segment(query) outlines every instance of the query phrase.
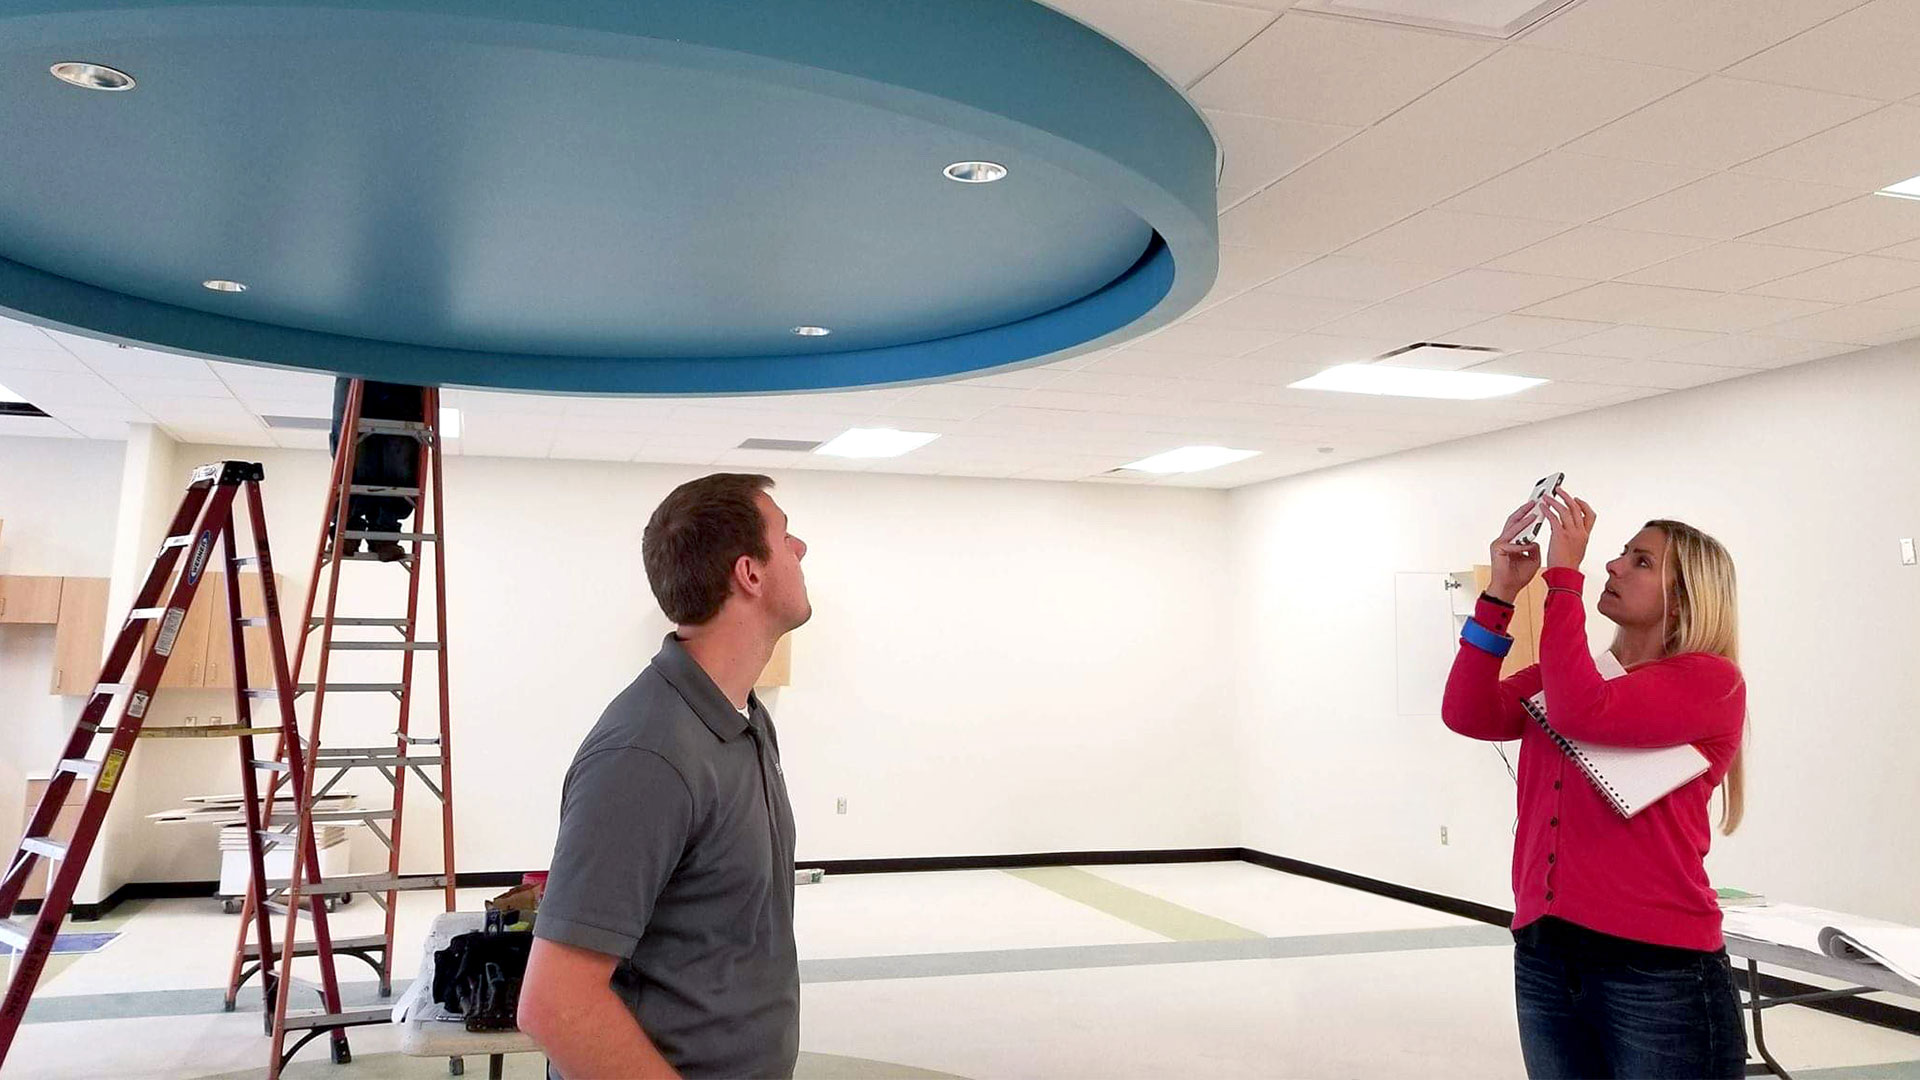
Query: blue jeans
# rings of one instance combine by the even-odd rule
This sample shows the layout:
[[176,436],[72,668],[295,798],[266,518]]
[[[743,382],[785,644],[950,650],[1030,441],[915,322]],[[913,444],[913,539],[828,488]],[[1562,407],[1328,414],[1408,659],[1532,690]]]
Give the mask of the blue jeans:
[[1522,941],[1515,946],[1515,978],[1520,1037],[1527,1074],[1536,1080],[1743,1078],[1747,1043],[1730,966],[1724,954],[1696,953],[1650,965],[1619,957],[1593,957],[1546,942]]

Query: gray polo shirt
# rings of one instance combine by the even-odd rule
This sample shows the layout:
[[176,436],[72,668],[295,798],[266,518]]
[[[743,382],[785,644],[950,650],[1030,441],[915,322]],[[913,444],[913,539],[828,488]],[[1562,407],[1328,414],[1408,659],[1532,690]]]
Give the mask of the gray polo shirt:
[[649,667],[611,703],[579,748],[564,782],[558,838],[534,933],[541,938],[619,957],[610,984],[669,1063],[684,1076],[791,1077],[798,1055],[799,976],[793,926],[795,829],[770,716],[755,696],[750,699],[751,720],[737,711],[671,633]]

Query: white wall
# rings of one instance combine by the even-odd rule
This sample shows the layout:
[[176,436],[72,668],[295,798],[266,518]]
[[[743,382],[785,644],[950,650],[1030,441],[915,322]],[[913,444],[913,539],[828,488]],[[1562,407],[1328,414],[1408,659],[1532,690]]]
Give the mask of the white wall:
[[[789,471],[774,492],[811,550],[805,562],[817,615],[795,638],[793,684],[773,697],[804,859],[990,854],[1054,850],[1230,846],[1238,830],[1226,742],[1232,726],[1226,646],[1226,497],[1217,492]],[[702,469],[451,456],[447,461],[449,595],[460,868],[480,871],[543,868],[550,858],[561,778],[578,742],[610,699],[646,665],[668,628],[647,590],[639,548],[646,517],[669,489]],[[225,455],[262,459],[277,568],[289,578],[282,605],[298,613],[319,524],[328,461],[322,453],[187,446],[175,451],[175,471]],[[233,751],[227,740],[144,742],[136,761],[143,814],[195,793],[236,790]],[[196,880],[216,876],[211,830],[153,827],[128,855],[130,880]],[[404,599],[399,570],[374,563],[348,563],[340,613],[397,614]],[[328,703],[326,741],[367,745],[390,739],[392,706],[336,695]],[[231,692],[174,690],[157,701],[149,723],[231,716]],[[406,827],[409,856],[437,851],[438,826],[414,788]],[[329,680],[394,668],[391,656],[361,657]],[[431,723],[434,696],[423,692],[414,705],[419,722]],[[364,842],[355,858],[378,861],[382,853]]]
[[[1647,518],[1679,517],[1716,534],[1734,554],[1741,582],[1743,654],[1751,713],[1747,824],[1718,843],[1708,864],[1716,881],[1798,901],[1920,923],[1920,789],[1915,770],[1920,758],[1920,568],[1900,566],[1897,538],[1920,535],[1920,348],[1908,344],[1792,368],[1233,492],[1231,502],[1242,813],[1247,846],[1507,907],[1514,788],[1492,747],[1451,735],[1436,716],[1396,715],[1395,573],[1455,571],[1485,561],[1494,531],[1538,476],[1559,469],[1601,515],[1586,569],[1594,575]],[[1607,623],[1595,616],[1590,631],[1601,644]]]
[[[124,443],[0,436],[0,574],[107,577],[111,569],[117,501]],[[27,775],[45,776],[77,718],[84,699],[50,695],[55,633],[53,626],[0,625],[0,832],[16,835],[21,823]]]

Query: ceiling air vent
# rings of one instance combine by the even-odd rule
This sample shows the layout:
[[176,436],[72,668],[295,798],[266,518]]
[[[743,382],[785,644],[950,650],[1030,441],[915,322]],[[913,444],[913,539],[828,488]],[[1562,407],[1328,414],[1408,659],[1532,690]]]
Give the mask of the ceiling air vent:
[[738,449],[803,453],[811,452],[823,444],[818,441],[760,438],[750,438],[739,444]]
[[293,430],[308,430],[329,431],[331,427],[331,419],[324,417],[307,417],[272,415],[263,415],[261,418],[268,427]]
[[1318,12],[1502,40],[1511,38],[1559,11],[1573,5],[1578,0],[1299,0],[1291,10]]
[[1490,347],[1430,342],[1418,342],[1387,352],[1375,358],[1375,362],[1396,366],[1442,370],[1459,370],[1481,364],[1505,354],[1505,350]]

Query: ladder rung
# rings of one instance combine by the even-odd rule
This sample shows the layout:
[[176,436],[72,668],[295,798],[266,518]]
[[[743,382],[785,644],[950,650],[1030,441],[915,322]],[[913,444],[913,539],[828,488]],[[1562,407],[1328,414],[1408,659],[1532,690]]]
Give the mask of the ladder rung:
[[258,770],[270,770],[275,772],[284,773],[289,771],[288,763],[280,761],[255,760],[250,762],[251,767]]
[[288,1030],[303,1030],[390,1023],[393,1010],[391,1006],[348,1010],[338,1013],[312,1013],[290,1014],[286,1016],[284,1027]]
[[400,565],[406,565],[412,561],[412,557],[409,553],[405,558],[396,560],[392,559],[382,559],[379,553],[368,551],[364,551],[355,554],[347,555],[342,557],[344,561],[388,562]]
[[[310,883],[302,886],[303,896],[317,894],[330,896],[345,893],[356,893],[360,894],[439,889],[445,887],[448,882],[447,875],[393,875],[383,874],[344,875],[327,878],[316,884]],[[267,890],[274,891],[289,888],[290,881],[284,879],[274,880],[267,881]]]
[[[351,692],[400,692],[404,690],[404,685],[399,683],[331,683],[326,686],[327,693]],[[257,698],[277,697],[280,692],[276,689],[248,689],[247,696]],[[317,684],[311,683],[302,683],[297,686],[297,694],[313,693]]]
[[344,538],[349,540],[390,541],[421,541],[432,542],[438,540],[438,534],[419,532],[384,532],[357,530],[348,530],[343,533]]
[[[336,616],[333,620],[334,626],[373,627],[386,627],[403,628],[411,621],[403,617],[344,617]],[[324,617],[311,617],[308,622],[309,627],[321,627],[326,621]]]
[[263,616],[256,616],[254,617],[243,617],[235,621],[240,625],[244,627],[265,627],[271,625],[270,618]]
[[[381,821],[391,819],[394,813],[392,808],[378,810],[332,811],[312,811],[309,819],[315,823],[358,821]],[[277,811],[270,816],[270,822],[276,824],[293,824],[299,820],[299,813],[295,811]]]
[[[388,948],[386,940],[381,934],[359,937],[333,937],[331,941],[333,952],[338,953],[351,950],[382,949]],[[311,957],[320,955],[316,943],[311,941],[296,941],[294,953],[295,957]],[[259,960],[259,946],[257,941],[249,940],[243,952],[244,959]],[[276,946],[276,956],[280,950]]]
[[6,919],[0,919],[0,943],[17,950],[24,949],[31,937],[32,927]]
[[341,769],[361,767],[379,767],[398,768],[421,767],[440,764],[442,759],[437,756],[428,757],[394,756],[390,751],[385,755],[345,756],[322,755],[315,758],[315,767],[323,769]]
[[129,682],[121,682],[117,683],[97,683],[94,690],[95,695],[102,694],[115,695],[125,693],[132,689],[133,684]]
[[[266,904],[267,909],[271,915],[283,917],[287,914],[287,909],[283,902],[269,900]],[[304,918],[311,919],[311,910],[303,903],[297,914],[297,918]]]
[[356,430],[359,434],[384,434],[424,436],[432,431],[431,425],[418,421],[404,421],[362,418],[357,421]]
[[240,568],[253,567],[257,567],[261,561],[258,555],[235,558],[234,565]]
[[410,497],[418,497],[421,493],[421,489],[417,487],[398,487],[378,485],[364,485],[356,484],[350,486],[350,494]]
[[192,542],[192,534],[166,537],[161,546],[162,551],[178,548],[183,548]]
[[76,776],[82,776],[90,778],[97,776],[103,762],[87,758],[67,758],[60,761],[57,767],[57,771],[70,773]]
[[50,859],[64,860],[68,852],[68,844],[45,837],[27,837],[22,839],[19,846],[20,850],[34,853]]
[[132,609],[129,614],[129,621],[148,621],[164,617],[166,607],[146,607]]
[[423,641],[394,641],[386,642],[364,641],[335,641],[330,644],[331,649],[343,651],[436,651],[439,647],[439,642]]

